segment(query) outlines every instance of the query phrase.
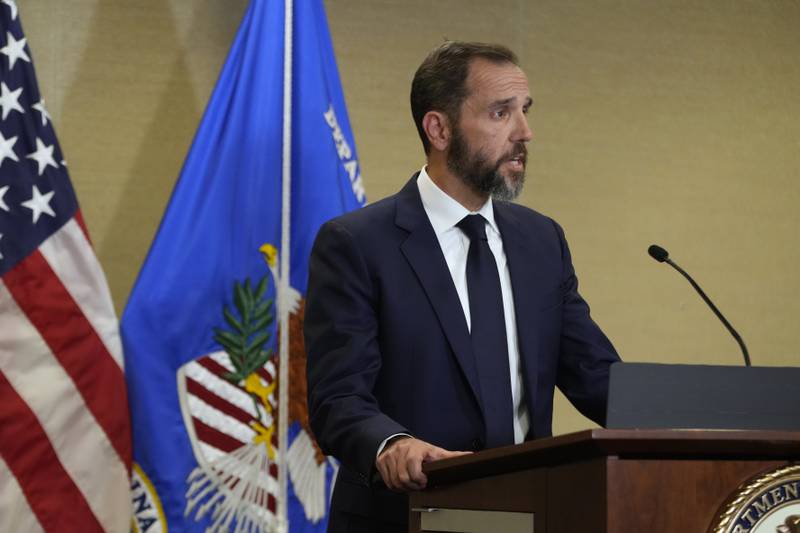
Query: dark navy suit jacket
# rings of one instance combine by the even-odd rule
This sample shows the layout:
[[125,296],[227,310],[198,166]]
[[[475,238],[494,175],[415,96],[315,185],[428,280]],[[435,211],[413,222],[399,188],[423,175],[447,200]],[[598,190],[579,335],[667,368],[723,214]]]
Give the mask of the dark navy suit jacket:
[[[407,433],[448,450],[481,450],[486,440],[484,420],[497,413],[484,412],[469,331],[457,293],[435,234],[421,203],[415,175],[398,194],[330,221],[321,228],[312,251],[305,317],[310,423],[322,450],[342,461],[332,504],[334,515],[340,511],[401,522],[406,521],[405,498],[386,489],[375,477],[374,463],[379,444],[391,434]],[[553,220],[521,205],[494,201],[494,211],[508,263],[513,291],[524,391],[531,423],[527,440],[551,435],[553,394],[556,384],[582,413],[600,424],[604,419],[608,385],[608,367],[619,358],[610,342],[590,317],[587,303],[581,298],[563,231]]]

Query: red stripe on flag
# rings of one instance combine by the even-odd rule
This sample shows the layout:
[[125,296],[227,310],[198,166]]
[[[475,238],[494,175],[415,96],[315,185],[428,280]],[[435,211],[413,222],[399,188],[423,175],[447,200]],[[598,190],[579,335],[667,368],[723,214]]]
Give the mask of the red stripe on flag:
[[3,279],[11,295],[42,337],[66,372],[70,376],[88,408],[95,418],[130,473],[131,463],[131,439],[126,391],[123,373],[75,302],[39,251],[35,251],[4,275]]
[[17,480],[30,507],[45,531],[103,531],[101,525],[89,507],[82,494],[60,462],[45,432],[34,413],[17,393],[1,371],[0,373],[0,454]]
[[236,419],[245,424],[248,424],[255,419],[247,412],[217,395],[213,393],[197,382],[187,377],[186,380],[187,392],[199,398],[209,405],[229,416]]
[[221,451],[229,453],[241,447],[244,443],[204,423],[200,420],[193,417],[192,419],[198,439],[216,448]]
[[[217,362],[208,355],[196,360],[195,362],[202,366],[212,373],[225,380],[224,375],[230,372],[227,368]],[[260,376],[269,384],[273,381],[273,377],[265,368],[261,367],[255,371]]]
[[195,362],[213,374],[222,379],[225,379],[224,375],[230,372],[229,370],[222,365],[218,363],[210,356],[205,356],[196,360]]
[[[271,384],[274,378],[267,370],[266,368],[262,367],[261,367],[256,370],[256,373],[260,376],[265,380],[267,384]],[[277,365],[276,363],[276,367],[277,369]]]

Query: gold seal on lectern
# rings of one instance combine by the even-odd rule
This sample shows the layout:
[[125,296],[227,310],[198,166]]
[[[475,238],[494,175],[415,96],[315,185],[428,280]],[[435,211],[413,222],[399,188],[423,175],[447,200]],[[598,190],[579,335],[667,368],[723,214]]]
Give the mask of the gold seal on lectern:
[[709,533],[800,533],[800,465],[791,465],[763,473],[748,480],[740,486],[722,507],[712,523]]

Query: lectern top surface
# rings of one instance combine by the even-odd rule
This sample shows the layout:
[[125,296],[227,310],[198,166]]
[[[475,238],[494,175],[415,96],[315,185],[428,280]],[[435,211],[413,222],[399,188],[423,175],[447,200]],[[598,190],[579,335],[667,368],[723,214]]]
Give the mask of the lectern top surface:
[[669,429],[623,430],[593,429],[569,434],[530,441],[518,445],[486,450],[474,454],[425,464],[423,468],[432,484],[444,483],[531,468],[605,456],[615,456],[623,458],[720,458],[750,460],[761,459],[800,460],[800,431],[714,430],[679,430]]

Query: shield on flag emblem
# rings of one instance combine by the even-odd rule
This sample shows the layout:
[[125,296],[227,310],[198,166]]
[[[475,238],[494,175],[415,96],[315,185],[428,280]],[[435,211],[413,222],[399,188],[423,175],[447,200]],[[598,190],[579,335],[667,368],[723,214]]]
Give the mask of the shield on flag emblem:
[[276,522],[278,484],[276,420],[276,402],[274,392],[276,381],[276,368],[272,361],[250,374],[243,384],[235,384],[225,377],[236,371],[227,352],[219,351],[201,357],[182,366],[178,372],[178,388],[183,418],[198,466],[187,479],[187,498],[186,513],[201,519],[210,514],[214,526],[224,528],[235,519],[237,523],[268,524]]

